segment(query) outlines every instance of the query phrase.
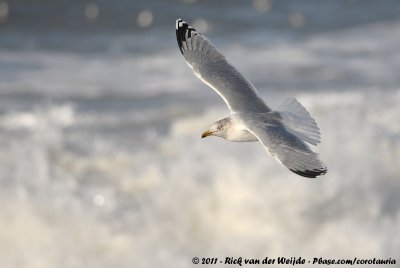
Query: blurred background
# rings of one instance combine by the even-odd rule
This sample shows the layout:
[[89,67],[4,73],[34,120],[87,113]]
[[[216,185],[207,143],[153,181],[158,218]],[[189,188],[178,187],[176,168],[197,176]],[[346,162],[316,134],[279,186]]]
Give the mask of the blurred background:
[[[136,1],[82,0],[0,0],[0,267],[190,267],[192,257],[249,257],[257,258],[285,256],[340,258],[396,258],[400,264],[400,3],[396,0],[334,0],[255,0],[251,1],[171,0]],[[228,115],[229,111],[219,96],[196,78],[186,64],[178,49],[175,38],[175,20],[181,17],[207,35],[226,57],[253,82],[266,102],[273,108],[290,96],[296,97],[307,108],[318,123],[322,133],[322,143],[315,149],[328,166],[328,174],[315,180],[300,177],[281,166],[267,154],[259,143],[232,143],[216,138],[200,139],[201,133],[213,122]]]

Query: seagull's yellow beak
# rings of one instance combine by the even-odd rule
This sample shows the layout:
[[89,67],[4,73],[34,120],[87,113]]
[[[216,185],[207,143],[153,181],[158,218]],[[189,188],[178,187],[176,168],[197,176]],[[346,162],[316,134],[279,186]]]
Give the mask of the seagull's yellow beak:
[[211,135],[214,135],[212,134],[216,132],[212,131],[206,130],[208,131],[203,132],[201,136],[201,138],[204,138]]

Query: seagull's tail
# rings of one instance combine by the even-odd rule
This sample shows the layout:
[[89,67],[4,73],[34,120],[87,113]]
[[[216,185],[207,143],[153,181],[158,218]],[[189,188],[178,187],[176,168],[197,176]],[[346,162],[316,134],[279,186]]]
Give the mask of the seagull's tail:
[[277,109],[282,118],[284,124],[288,131],[296,136],[302,140],[311,144],[316,145],[320,142],[320,132],[318,127],[315,121],[307,110],[294,98],[287,98]]

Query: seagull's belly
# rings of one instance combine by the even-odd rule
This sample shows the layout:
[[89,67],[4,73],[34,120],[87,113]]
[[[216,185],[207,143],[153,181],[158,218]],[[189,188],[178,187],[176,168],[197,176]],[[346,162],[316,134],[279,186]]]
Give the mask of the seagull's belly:
[[227,138],[227,140],[234,142],[248,142],[257,141],[258,139],[252,134],[249,131],[245,130],[236,130],[230,132]]

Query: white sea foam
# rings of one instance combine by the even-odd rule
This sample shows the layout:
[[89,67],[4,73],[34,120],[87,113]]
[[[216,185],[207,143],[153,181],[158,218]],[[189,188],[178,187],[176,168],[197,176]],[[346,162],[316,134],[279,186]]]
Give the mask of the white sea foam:
[[[105,267],[135,263],[142,267],[153,267],[171,262],[178,267],[186,267],[192,256],[247,256],[258,257],[287,255],[304,256],[367,257],[371,256],[394,257],[399,251],[400,215],[398,206],[400,139],[398,127],[400,93],[358,92],[303,94],[298,97],[314,116],[322,131],[322,143],[317,149],[328,166],[328,174],[316,181],[298,177],[273,161],[258,143],[229,143],[217,138],[199,139],[200,132],[226,111],[218,109],[201,115],[176,118],[167,133],[157,133],[151,146],[137,150],[133,149],[138,141],[131,141],[132,147],[123,148],[119,145],[122,141],[117,128],[111,140],[104,134],[74,127],[82,116],[70,106],[49,107],[40,111],[42,120],[37,119],[38,110],[26,111],[24,115],[11,114],[2,116],[3,135],[1,143],[9,142],[2,151],[2,209],[0,255],[3,266],[51,267],[55,265],[63,267],[91,265]],[[62,124],[53,124],[53,117],[66,118]],[[71,143],[85,147],[84,152],[70,147]]]

